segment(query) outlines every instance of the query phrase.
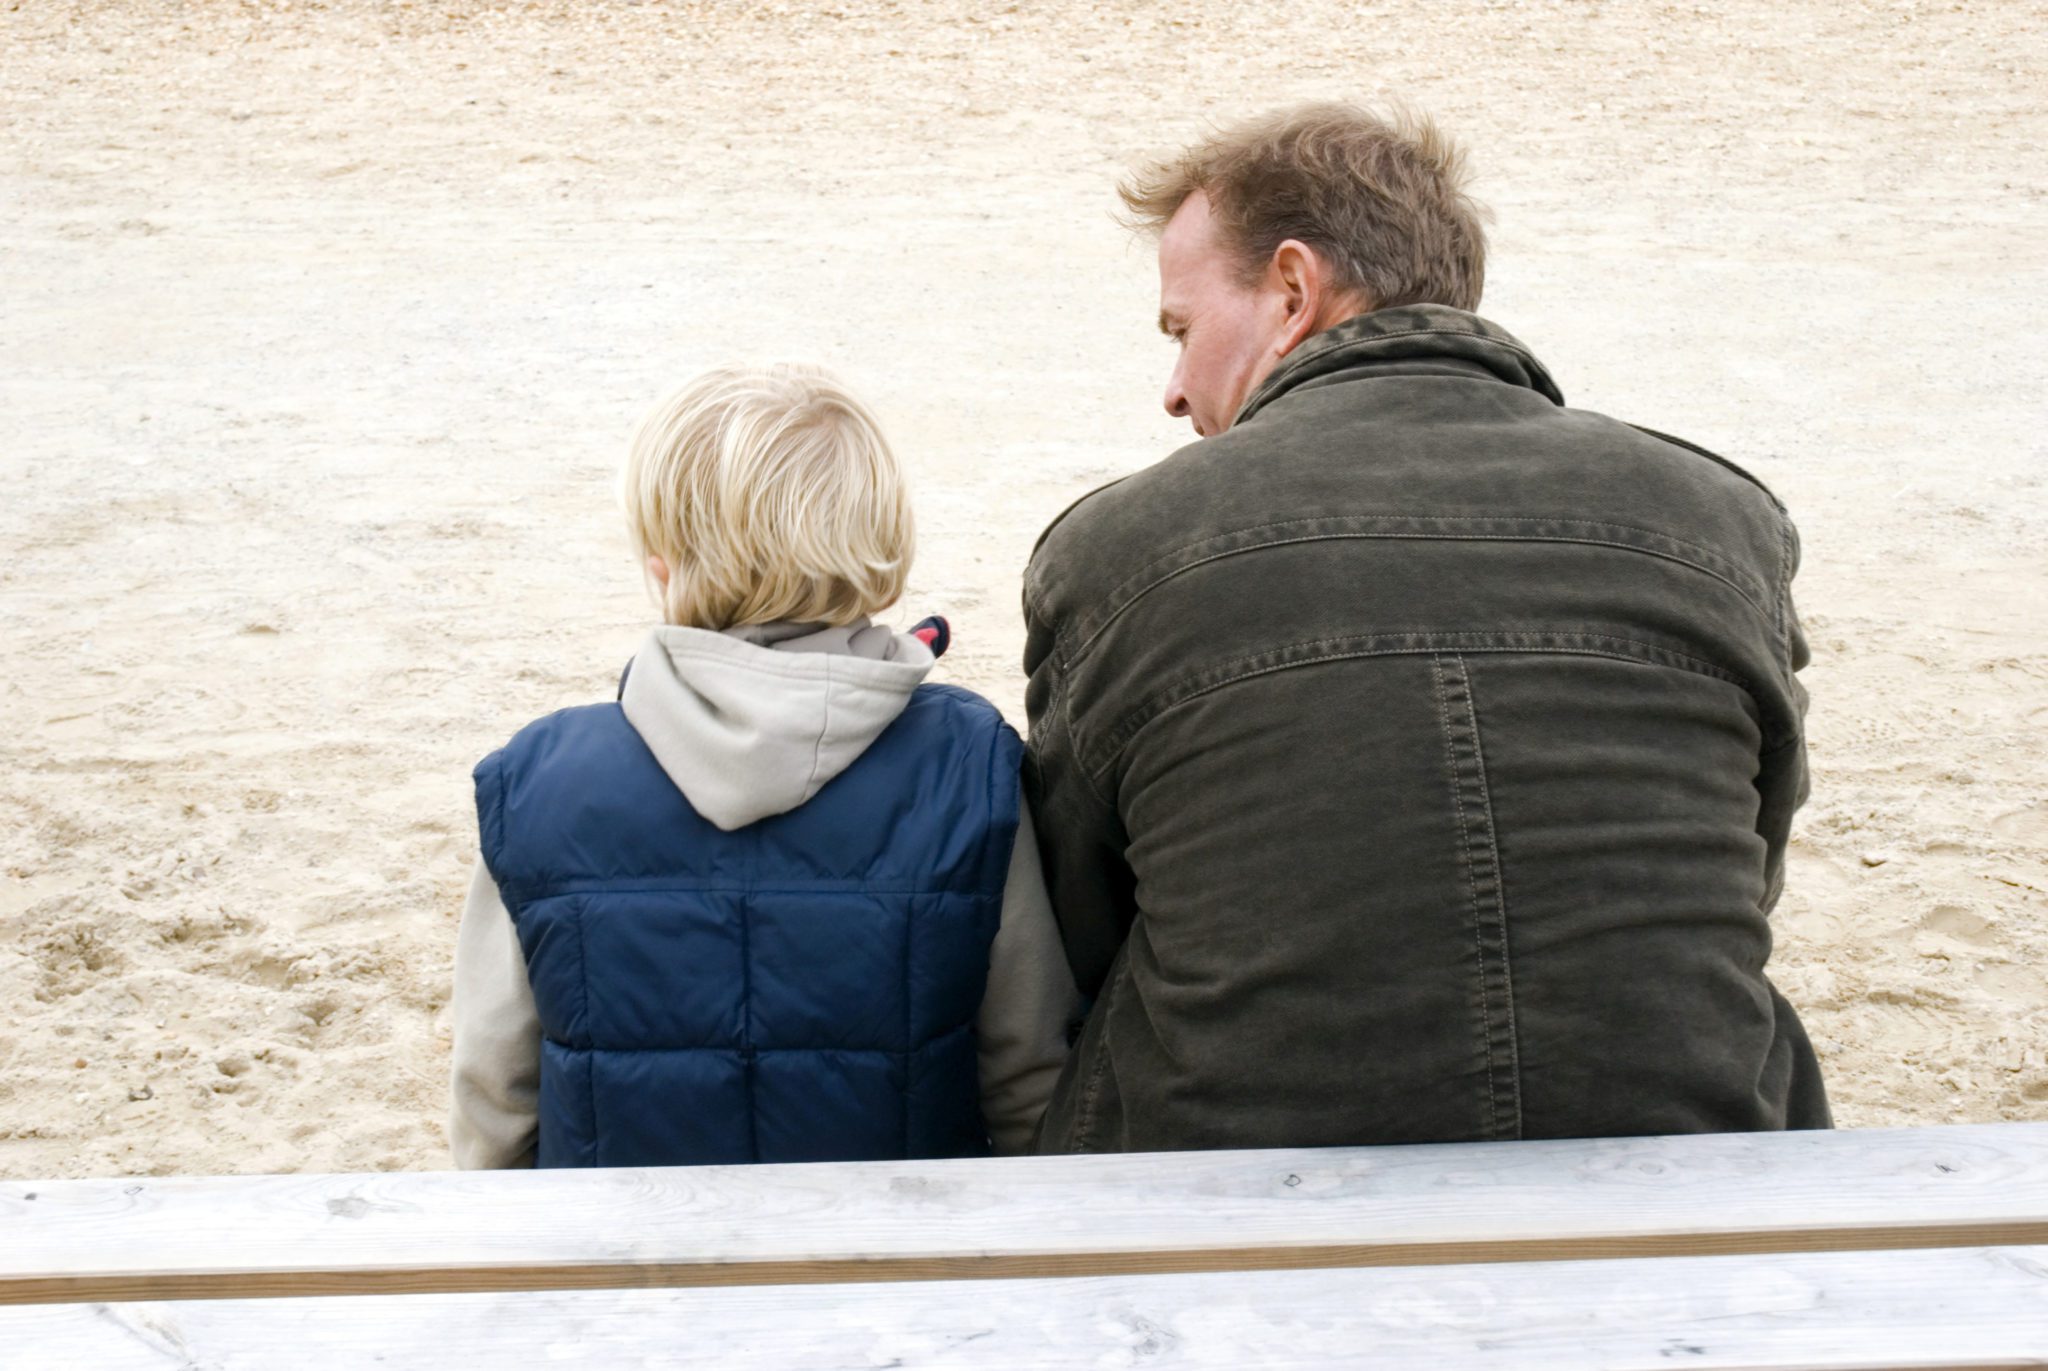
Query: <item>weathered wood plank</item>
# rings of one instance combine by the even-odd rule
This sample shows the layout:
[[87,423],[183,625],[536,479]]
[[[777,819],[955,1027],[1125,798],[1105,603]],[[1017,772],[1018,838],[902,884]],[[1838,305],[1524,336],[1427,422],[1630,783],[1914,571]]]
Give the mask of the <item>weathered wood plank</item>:
[[1271,1371],[1402,1366],[1642,1371],[1652,1368],[1926,1368],[2048,1366],[2048,1247],[1671,1259],[1663,1262],[1585,1262],[901,1284],[34,1306],[0,1309],[0,1341],[12,1366],[91,1366],[102,1371],[275,1371],[351,1367],[572,1368],[946,1368],[1255,1367]]
[[2048,1123],[1874,1131],[912,1163],[520,1173],[421,1173],[0,1183],[0,1301],[155,1299],[1071,1275],[2048,1243]]

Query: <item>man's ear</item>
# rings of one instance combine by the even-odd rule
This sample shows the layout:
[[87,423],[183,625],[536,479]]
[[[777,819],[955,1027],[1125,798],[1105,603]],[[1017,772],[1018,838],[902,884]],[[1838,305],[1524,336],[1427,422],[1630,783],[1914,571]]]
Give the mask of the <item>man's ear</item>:
[[1321,320],[1328,293],[1326,267],[1314,250],[1298,240],[1288,238],[1275,248],[1271,263],[1276,285],[1283,294],[1285,314],[1281,330],[1274,340],[1274,350],[1284,357],[1324,326]]
[[1282,329],[1273,342],[1276,355],[1285,357],[1312,335],[1367,310],[1355,291],[1334,289],[1328,265],[1316,251],[1299,240],[1289,239],[1276,246],[1271,265],[1274,281],[1283,294],[1285,313]]

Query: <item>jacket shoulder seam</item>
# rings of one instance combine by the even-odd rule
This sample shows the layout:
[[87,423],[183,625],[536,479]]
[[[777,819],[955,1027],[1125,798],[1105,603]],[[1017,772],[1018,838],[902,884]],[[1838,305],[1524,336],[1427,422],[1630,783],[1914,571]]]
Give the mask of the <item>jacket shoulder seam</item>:
[[[1102,596],[1094,614],[1081,617],[1074,632],[1082,637],[1068,662],[1084,657],[1110,625],[1136,602],[1170,579],[1217,560],[1274,547],[1317,541],[1388,539],[1578,543],[1665,557],[1715,577],[1743,595],[1759,613],[1771,613],[1763,602],[1764,590],[1710,548],[1660,531],[1617,522],[1513,515],[1354,515],[1314,516],[1247,526],[1192,540],[1152,559]],[[1280,537],[1281,530],[1318,528],[1327,530]],[[1670,545],[1664,548],[1649,545],[1653,540]]]
[[1741,465],[1693,442],[1640,424],[1628,423],[1629,427],[1640,433],[1709,460],[1736,475],[1762,492],[1782,515],[1787,508],[1766,483]]
[[1133,473],[1127,473],[1092,489],[1074,499],[1042,529],[1034,543],[1027,560],[1034,559],[1048,538],[1071,516],[1088,502],[1128,480]]
[[[1081,762],[1084,776],[1107,776],[1137,735],[1163,715],[1215,691],[1243,681],[1301,667],[1368,657],[1436,654],[1444,652],[1586,656],[1673,668],[1732,684],[1755,698],[1758,690],[1748,678],[1709,661],[1653,643],[1612,635],[1559,631],[1532,630],[1499,632],[1417,632],[1377,634],[1308,640],[1236,658],[1195,672],[1161,689],[1123,715]],[[1767,750],[1779,744],[1767,741]]]

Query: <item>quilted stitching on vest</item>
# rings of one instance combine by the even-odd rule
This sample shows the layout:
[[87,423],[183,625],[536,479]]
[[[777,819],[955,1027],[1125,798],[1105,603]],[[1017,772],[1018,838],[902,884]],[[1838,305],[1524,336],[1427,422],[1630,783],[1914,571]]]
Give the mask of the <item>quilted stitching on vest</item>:
[[532,724],[475,770],[484,856],[517,927],[544,1032],[538,1164],[594,1166],[940,1157],[985,1153],[972,1026],[981,998],[1015,831],[1020,742],[988,702],[955,687],[924,685],[863,756],[801,808],[726,834],[696,815],[614,704],[568,709]]

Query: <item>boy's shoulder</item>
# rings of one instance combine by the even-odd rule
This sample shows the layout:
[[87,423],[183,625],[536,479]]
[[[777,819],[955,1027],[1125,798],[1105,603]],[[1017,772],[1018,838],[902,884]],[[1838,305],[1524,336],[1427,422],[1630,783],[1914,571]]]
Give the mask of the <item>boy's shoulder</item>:
[[[912,692],[913,703],[920,694],[934,702],[944,701],[984,720],[989,718],[1006,727],[999,710],[983,696],[967,688],[938,682],[924,681]],[[944,616],[932,615],[925,618],[909,630],[909,634],[925,644],[935,658],[943,656],[951,644],[952,634],[950,623]]]
[[973,690],[953,684],[928,681],[917,686],[905,710],[942,711],[951,716],[956,726],[1014,733],[1001,712],[991,701]]
[[945,682],[925,681],[917,686],[911,695],[912,703],[938,704],[942,702],[975,713],[984,713],[1000,719],[1000,712],[992,702],[977,692],[967,687]]
[[480,777],[487,769],[496,770],[513,759],[566,746],[580,750],[602,743],[608,736],[623,738],[628,735],[636,737],[617,702],[601,702],[563,708],[533,720],[516,731],[510,739],[479,761],[474,770]]

